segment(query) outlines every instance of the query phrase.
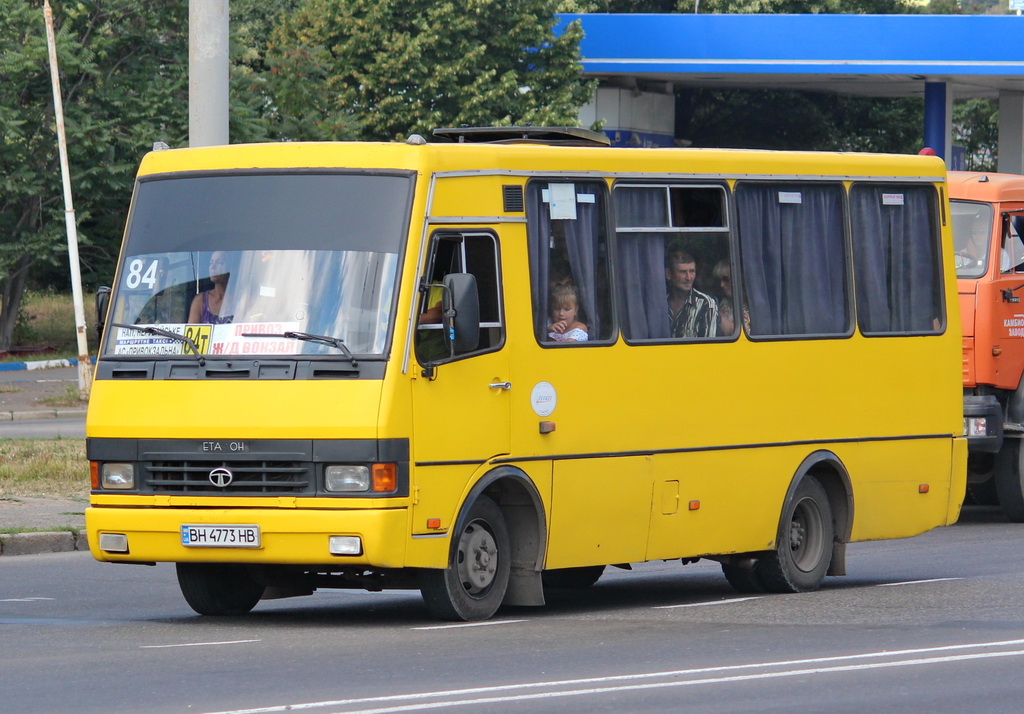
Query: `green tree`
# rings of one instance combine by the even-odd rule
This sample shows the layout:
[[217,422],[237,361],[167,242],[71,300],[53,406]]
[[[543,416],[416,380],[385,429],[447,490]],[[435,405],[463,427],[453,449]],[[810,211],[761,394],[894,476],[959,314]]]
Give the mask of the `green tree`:
[[971,99],[955,102],[953,109],[953,142],[965,149],[965,169],[977,171],[995,171],[998,155],[998,100]]
[[[99,269],[107,273],[122,231],[134,173],[139,159],[156,139],[179,145],[184,137],[187,112],[186,39],[180,18],[187,15],[184,0],[79,0],[75,2],[53,2],[72,184],[86,274]],[[41,0],[0,0],[0,173],[3,183],[0,207],[0,349],[8,348],[29,270],[38,263],[66,261],[65,220],[42,6]]]
[[[111,281],[139,161],[157,140],[176,148],[188,144],[188,0],[51,0],[55,21],[71,175],[81,249],[83,280],[88,289]],[[67,287],[68,273],[63,202],[41,0],[0,0],[0,206],[0,349],[8,348],[26,280],[40,286]],[[258,91],[259,79],[242,44],[232,44],[238,58],[232,70],[230,134],[233,141],[260,140],[268,134],[263,113],[267,98]]]
[[304,0],[274,31],[268,48],[269,82],[281,133],[295,139],[352,138],[390,140],[448,125],[577,124],[578,108],[590,98],[590,85],[581,78],[578,51],[581,29],[573,23],[562,34],[554,35],[556,0],[466,0],[460,3],[431,0]]

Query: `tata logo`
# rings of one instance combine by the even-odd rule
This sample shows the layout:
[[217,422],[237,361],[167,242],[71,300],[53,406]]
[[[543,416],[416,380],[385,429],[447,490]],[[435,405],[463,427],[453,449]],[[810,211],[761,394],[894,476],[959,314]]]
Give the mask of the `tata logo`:
[[232,482],[234,477],[232,471],[226,468],[220,467],[212,470],[209,474],[209,479],[212,484],[217,487],[222,488],[229,486]]

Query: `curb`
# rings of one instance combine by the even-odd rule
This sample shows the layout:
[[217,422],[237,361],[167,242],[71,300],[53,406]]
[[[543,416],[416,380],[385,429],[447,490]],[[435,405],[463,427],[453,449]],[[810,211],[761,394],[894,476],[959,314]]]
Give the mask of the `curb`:
[[48,419],[79,418],[85,418],[87,410],[83,408],[60,408],[58,409],[50,409],[27,411],[0,411],[0,422],[18,422]]
[[[14,371],[42,369],[77,366],[79,361],[76,357],[69,359],[60,359],[22,362],[0,363],[0,371]],[[91,362],[95,362],[94,358],[91,358]]]
[[30,555],[88,550],[89,549],[86,535],[84,531],[71,532],[67,531],[58,531],[54,532],[40,532],[9,534],[0,533],[0,556]]

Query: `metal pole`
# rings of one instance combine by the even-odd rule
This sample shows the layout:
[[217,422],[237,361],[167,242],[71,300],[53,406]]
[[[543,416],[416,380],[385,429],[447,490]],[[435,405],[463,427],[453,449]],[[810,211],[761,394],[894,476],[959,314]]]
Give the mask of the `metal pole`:
[[193,147],[220,145],[229,144],[228,118],[229,96],[229,0],[189,0],[189,145]]
[[52,88],[56,121],[56,127],[65,206],[65,217],[70,268],[77,336],[78,358],[78,384],[80,393],[83,398],[88,398],[91,390],[92,378],[92,367],[88,351],[78,249],[77,227],[72,198],[58,66],[51,8],[48,0],[44,0],[44,11]]

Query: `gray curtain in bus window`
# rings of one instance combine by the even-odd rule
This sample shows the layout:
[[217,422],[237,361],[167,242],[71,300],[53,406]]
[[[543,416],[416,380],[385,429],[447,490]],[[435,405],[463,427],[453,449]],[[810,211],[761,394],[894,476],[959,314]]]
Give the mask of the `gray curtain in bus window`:
[[[597,306],[597,254],[603,195],[599,185],[579,183],[576,186],[577,194],[588,193],[595,195],[594,203],[576,203],[576,220],[559,219],[563,229],[565,248],[573,282],[576,288],[582,314],[578,318],[587,325],[591,338],[596,339],[602,335]],[[552,222],[548,203],[543,201],[541,192],[548,185],[537,182],[530,185],[528,213],[528,240],[532,281],[532,302],[536,335],[546,336],[549,321],[548,295],[552,283],[568,276],[551,274]]]
[[[671,336],[666,294],[665,271],[665,246],[669,235],[662,233],[633,233],[620,230],[617,234],[618,281],[621,288],[623,331],[628,340],[663,339]],[[617,225],[626,228],[669,226],[665,189],[619,187],[614,192]]]
[[[859,328],[866,334],[934,331],[934,321],[940,317],[938,281],[938,266],[935,193],[933,188],[920,186],[873,186],[855,185],[850,192],[856,291]],[[884,202],[883,193],[891,198]]]
[[750,315],[750,333],[754,335],[821,335],[846,333],[848,324],[845,294],[845,267],[842,198],[841,188],[833,186],[740,183],[736,191],[737,220],[742,264],[744,299]]

